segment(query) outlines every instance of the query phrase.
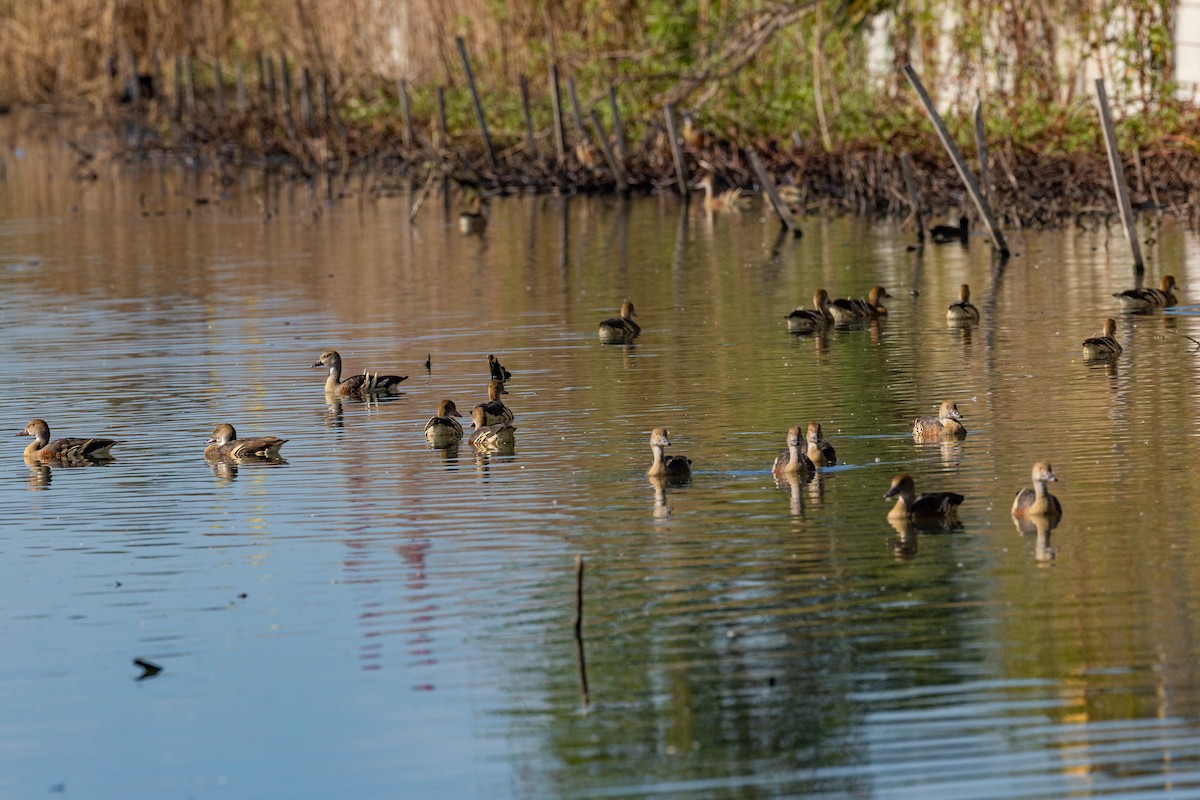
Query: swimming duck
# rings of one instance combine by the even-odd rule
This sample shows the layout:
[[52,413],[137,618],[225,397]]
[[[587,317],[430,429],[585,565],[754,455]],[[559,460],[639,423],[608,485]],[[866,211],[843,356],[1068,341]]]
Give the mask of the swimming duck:
[[459,220],[460,231],[465,234],[481,233],[486,227],[488,220],[482,194],[474,193],[467,208],[460,213]]
[[398,389],[399,384],[408,376],[384,375],[365,371],[361,374],[353,375],[343,380],[341,379],[342,363],[340,354],[336,351],[326,351],[311,367],[329,367],[329,373],[325,386],[326,393],[341,396],[346,396],[388,392]]
[[467,441],[479,450],[511,453],[515,447],[515,427],[507,422],[488,424],[485,408],[481,405],[472,409],[471,418],[474,431]]
[[932,440],[952,438],[956,439],[965,437],[967,432],[965,428],[959,421],[962,417],[955,402],[945,401],[940,405],[938,416],[924,416],[915,418],[911,432],[915,440]]
[[729,189],[715,194],[715,179],[710,173],[704,177],[697,185],[705,190],[705,197],[702,205],[706,211],[725,211],[729,212],[744,210],[750,203],[749,198],[745,197],[739,189]]
[[[493,380],[488,383],[488,402],[479,404],[475,407],[483,410],[485,417],[484,425],[508,424],[514,420],[514,414],[500,399],[500,395],[507,394],[503,381]],[[471,417],[474,419],[474,412]]]
[[653,455],[653,462],[647,473],[648,477],[663,477],[679,479],[685,479],[690,477],[690,468],[691,460],[681,455],[664,456],[664,448],[671,445],[667,430],[662,427],[655,427],[651,433],[650,442]]
[[507,369],[498,361],[494,355],[488,354],[488,362],[491,379],[505,381],[511,379],[511,372]]
[[872,286],[868,293],[867,299],[857,298],[838,298],[831,301],[827,308],[834,321],[840,323],[877,318],[888,314],[888,310],[881,304],[881,298],[888,298],[892,297],[883,286]]
[[44,461],[84,461],[112,458],[108,450],[119,442],[110,439],[94,437],[86,438],[62,438],[51,442],[49,425],[41,419],[33,419],[16,436],[31,436],[35,439],[24,449],[24,458],[29,459],[38,459]]
[[968,225],[969,221],[966,216],[961,216],[957,227],[948,225],[938,225],[931,228],[931,233],[933,242],[938,244],[947,243],[957,240],[965,243],[968,238]]
[[914,482],[911,476],[906,473],[900,473],[894,477],[890,488],[883,496],[885,500],[896,496],[897,501],[888,515],[889,520],[954,518],[957,514],[957,508],[965,498],[958,493],[942,492],[916,495]]
[[1015,496],[1011,511],[1012,517],[1023,518],[1035,516],[1062,517],[1062,508],[1058,499],[1047,491],[1046,484],[1050,481],[1058,482],[1049,462],[1039,461],[1033,465],[1031,472],[1032,488],[1023,488]]
[[1116,329],[1116,321],[1110,318],[1105,321],[1103,332],[1100,336],[1087,338],[1082,344],[1084,358],[1103,358],[1114,357],[1122,352],[1123,348],[1114,336]]
[[1147,288],[1137,288],[1124,291],[1113,295],[1120,300],[1125,307],[1133,310],[1174,306],[1177,301],[1173,291],[1177,286],[1173,275],[1163,275],[1159,289]]
[[599,323],[598,335],[602,343],[630,343],[640,335],[640,326],[632,319],[637,315],[632,300],[625,299],[622,304],[619,317],[604,320]]
[[960,321],[979,322],[980,316],[978,308],[970,303],[970,289],[968,284],[964,283],[960,285],[959,301],[950,305],[946,315],[948,321]]
[[820,424],[816,422],[810,422],[807,429],[807,456],[815,466],[833,466],[837,464],[836,452],[833,446],[822,438],[822,429]]
[[786,317],[789,332],[796,333],[816,333],[823,332],[833,321],[827,307],[828,299],[828,292],[824,289],[818,289],[815,293],[813,299],[815,310],[809,310],[799,306]]
[[806,475],[814,471],[814,464],[801,448],[803,441],[800,426],[794,425],[788,429],[786,439],[787,448],[778,455],[773,465],[772,472],[777,475]]
[[461,416],[452,400],[445,399],[440,402],[436,415],[427,422],[424,428],[424,436],[432,445],[440,447],[459,441],[463,435],[463,428],[456,418]]
[[210,459],[223,457],[230,458],[248,457],[279,458],[280,447],[289,440],[268,436],[245,439],[238,439],[235,429],[232,425],[227,423],[216,426],[211,436],[206,442],[205,457]]

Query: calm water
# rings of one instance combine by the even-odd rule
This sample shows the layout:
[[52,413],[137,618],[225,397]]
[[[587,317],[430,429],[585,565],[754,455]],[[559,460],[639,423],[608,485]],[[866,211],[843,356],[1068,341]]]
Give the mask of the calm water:
[[[805,237],[778,243],[758,211],[710,220],[670,199],[513,199],[497,202],[485,237],[459,234],[456,203],[431,196],[410,228],[408,194],[373,200],[354,179],[334,206],[309,187],[157,167],[102,167],[96,182],[76,181],[70,151],[9,132],[0,195],[0,320],[7,346],[6,431],[43,416],[56,436],[103,435],[121,440],[105,466],[29,468],[11,434],[0,467],[0,797],[151,797],[1047,797],[1200,795],[1200,555],[1199,428],[1200,320],[1186,313],[1121,316],[1110,294],[1133,284],[1119,232],[1009,233],[1017,256],[998,272],[983,241],[928,249],[919,266],[898,227],[849,218],[804,220]],[[484,398],[489,352],[514,371],[507,400],[518,418],[515,456],[428,449],[420,430],[443,397],[467,409]],[[893,291],[887,322],[817,338],[789,336],[782,317],[822,286],[836,296],[859,295],[876,282]],[[883,492],[902,469],[922,488],[967,494],[957,531],[901,535],[888,524]],[[809,483],[777,486],[767,471],[789,425],[819,420],[844,463]],[[1014,528],[1008,506],[1039,458],[1052,460],[1066,517],[1047,541]],[[398,397],[327,404],[314,359],[336,347],[352,373],[367,368],[410,375]],[[211,465],[202,456],[204,441],[219,422],[288,439],[282,464]],[[1171,271],[1195,302],[1200,240],[1169,222],[1152,235],[1150,280]],[[644,477],[655,424],[695,463],[692,484],[661,490]],[[958,445],[914,445],[907,426],[945,399],[957,400],[970,436]],[[599,346],[594,329],[629,295],[645,331],[635,348]],[[575,556],[586,558],[584,638],[591,707],[584,711],[572,625]],[[1078,345],[1112,314],[1127,352],[1112,365],[1083,364]],[[966,280],[985,316],[979,327],[948,329],[943,311]],[[139,682],[134,657],[159,663],[163,672]]]

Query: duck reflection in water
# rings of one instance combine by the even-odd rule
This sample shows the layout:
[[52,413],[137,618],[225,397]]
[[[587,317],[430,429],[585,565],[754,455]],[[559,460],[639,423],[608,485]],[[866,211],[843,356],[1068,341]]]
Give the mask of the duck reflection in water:
[[648,480],[654,491],[654,498],[653,517],[656,519],[665,519],[671,516],[673,512],[672,506],[668,502],[667,493],[666,488],[668,484],[668,480],[662,477],[648,476]]
[[1035,515],[1021,518],[1013,517],[1014,526],[1022,536],[1035,536],[1034,559],[1043,563],[1051,561],[1056,557],[1056,550],[1050,544],[1050,534],[1059,524],[1061,517],[1056,517],[1044,515]]
[[776,473],[775,478],[775,485],[781,490],[788,492],[789,496],[789,510],[791,515],[798,520],[804,519],[805,509],[803,495],[803,489],[806,483],[815,482],[812,474],[789,473],[781,474]]
[[49,487],[52,480],[52,471],[50,465],[43,463],[35,463],[30,461],[26,463],[30,472],[28,480],[28,485],[31,490],[36,490],[45,489]]

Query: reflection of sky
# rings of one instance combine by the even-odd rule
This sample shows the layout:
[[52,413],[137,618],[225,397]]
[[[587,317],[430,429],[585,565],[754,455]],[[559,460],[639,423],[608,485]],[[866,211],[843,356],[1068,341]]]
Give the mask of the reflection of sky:
[[[1100,326],[1126,273],[1103,252],[1101,235],[1028,235],[1003,274],[989,272],[981,243],[926,251],[916,299],[905,233],[853,219],[809,218],[804,237],[770,250],[773,232],[754,213],[680,225],[674,200],[636,200],[626,208],[606,198],[500,200],[485,237],[461,237],[440,203],[428,203],[411,229],[404,198],[324,205],[301,186],[235,182],[228,199],[196,207],[188,197],[210,192],[204,176],[126,170],[87,186],[45,180],[46,165],[31,154],[0,185],[0,314],[10,357],[5,403],[11,432],[40,415],[58,436],[104,435],[120,440],[110,465],[31,471],[18,456],[26,441],[9,436],[0,463],[0,796],[35,796],[59,785],[82,796],[378,796],[400,787],[433,796],[724,791],[751,785],[788,794],[868,790],[877,796],[983,796],[1007,788],[1050,795],[1090,786],[1120,792],[1188,784],[1200,698],[1190,599],[1198,565],[1190,541],[1200,514],[1190,472],[1161,466],[1196,463],[1194,320],[1150,315],[1117,320],[1126,354],[1112,371],[1078,364],[1078,342]],[[468,445],[455,454],[427,449],[420,428],[445,396],[466,410],[484,397],[489,351],[515,372],[507,400],[517,414],[517,455],[477,463]],[[915,474],[918,490],[964,492],[961,531],[925,534],[910,558],[896,560],[882,492],[899,470]],[[821,283],[840,296],[880,282],[892,289],[891,318],[869,330],[835,330],[820,340],[786,335],[782,315]],[[1007,507],[1037,457],[1053,460],[1066,513],[1052,564],[1038,564],[1033,539],[1014,533]],[[803,486],[778,488],[767,472],[789,425],[819,420],[843,463]],[[408,373],[401,395],[329,408],[312,360],[336,346],[349,369]],[[246,464],[216,475],[201,455],[212,427],[228,420],[243,434],[288,437],[282,465]],[[658,492],[646,479],[648,429],[659,423],[695,464],[692,484]],[[585,622],[593,711],[581,715],[570,630],[574,554],[588,558]],[[970,436],[949,448],[913,445],[906,426],[945,399],[957,400]],[[594,329],[631,295],[646,333],[634,348],[598,346]],[[971,336],[944,327],[945,305],[968,278],[989,315]],[[1189,290],[1191,237],[1166,227],[1155,252]],[[137,683],[134,656],[162,664],[163,674]]]

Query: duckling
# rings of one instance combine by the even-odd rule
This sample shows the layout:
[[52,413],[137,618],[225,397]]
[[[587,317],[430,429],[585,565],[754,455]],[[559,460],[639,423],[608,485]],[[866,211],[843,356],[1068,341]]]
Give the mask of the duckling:
[[816,422],[810,422],[807,429],[807,454],[812,463],[818,467],[836,465],[837,461],[835,448],[822,438],[822,429],[820,424]]
[[833,321],[827,306],[828,300],[828,292],[824,289],[818,289],[815,293],[813,299],[815,310],[808,310],[799,306],[786,317],[789,332],[801,334],[806,333],[819,333],[824,331]]
[[1119,342],[1114,337],[1116,326],[1115,320],[1110,318],[1105,321],[1103,332],[1100,336],[1087,338],[1082,344],[1084,357],[1090,359],[1110,358],[1119,355],[1123,349]]
[[729,189],[715,194],[715,178],[710,174],[704,177],[697,185],[705,190],[703,205],[706,211],[724,211],[728,212],[744,210],[749,204],[749,198],[745,197],[739,189]]
[[947,321],[979,322],[980,316],[978,308],[970,303],[970,289],[968,284],[964,283],[960,285],[959,301],[950,305],[946,315]]
[[647,473],[649,477],[662,477],[678,479],[690,479],[690,470],[691,460],[681,455],[664,456],[664,448],[671,445],[667,430],[662,427],[657,427],[652,430],[650,441],[653,457],[653,462]]
[[491,379],[495,380],[508,381],[511,377],[511,372],[500,363],[494,355],[489,354],[487,358],[488,362],[490,375]]
[[1046,485],[1050,481],[1058,482],[1048,461],[1038,461],[1033,466],[1031,472],[1032,488],[1023,488],[1015,496],[1011,511],[1012,517],[1020,519],[1037,516],[1056,518],[1061,517],[1062,509],[1060,501],[1048,491]]
[[602,343],[615,343],[626,344],[630,343],[640,335],[641,329],[637,322],[633,318],[636,314],[633,302],[627,298],[622,303],[619,317],[604,320],[599,323],[598,334]]
[[400,383],[408,377],[365,372],[341,380],[342,362],[340,354],[336,351],[326,351],[311,367],[329,367],[329,374],[324,388],[328,395],[347,396],[396,391]]
[[[508,424],[514,421],[514,413],[500,399],[500,395],[507,394],[503,381],[493,380],[488,383],[488,401],[477,405],[475,408],[482,409],[485,416],[484,425]],[[471,415],[474,420],[474,408]]]
[[919,441],[923,441],[943,439],[960,439],[965,437],[967,432],[964,426],[958,421],[962,418],[956,404],[950,401],[945,401],[940,405],[938,416],[924,416],[916,418],[913,423],[912,432],[913,438]]
[[1126,308],[1133,310],[1143,310],[1160,307],[1169,307],[1175,305],[1177,301],[1173,291],[1177,286],[1173,275],[1163,275],[1159,289],[1147,288],[1135,288],[1112,295],[1119,299]]
[[883,286],[874,286],[869,290],[867,299],[857,298],[838,298],[831,301],[827,309],[835,322],[844,323],[877,318],[888,314],[888,310],[881,304],[881,298],[888,298],[892,297]]
[[773,465],[772,472],[776,475],[808,475],[815,470],[814,464],[801,448],[802,439],[800,426],[794,425],[788,429],[786,438],[787,448],[778,455]]
[[956,240],[966,244],[968,237],[968,225],[969,221],[966,216],[961,216],[957,227],[948,225],[938,225],[931,228],[931,233],[933,242],[939,244],[948,243]]
[[927,519],[950,519],[957,517],[957,507],[965,500],[964,496],[956,493],[946,492],[931,493],[916,495],[914,482],[911,476],[906,473],[900,473],[893,478],[890,489],[883,495],[884,499],[897,498],[897,502],[888,514],[888,520]]
[[235,429],[232,425],[227,423],[216,426],[211,436],[206,442],[205,457],[210,459],[223,458],[257,457],[262,458],[279,458],[280,448],[289,440],[268,436],[245,439],[238,439]]
[[479,450],[506,453],[511,453],[515,448],[515,426],[505,422],[489,424],[487,414],[482,405],[472,408],[471,418],[474,431],[467,441]]
[[475,234],[483,232],[488,222],[486,206],[482,195],[476,192],[472,196],[467,208],[460,213],[459,220],[460,231],[465,234]]
[[456,418],[461,416],[452,400],[445,399],[440,402],[436,415],[427,422],[424,428],[424,436],[434,447],[442,447],[459,441],[463,435],[463,428]]
[[49,425],[41,419],[33,419],[16,436],[31,436],[35,438],[24,450],[24,457],[30,460],[53,461],[83,461],[107,459],[112,457],[109,450],[119,442],[110,439],[94,437],[84,438],[62,438],[51,442]]

